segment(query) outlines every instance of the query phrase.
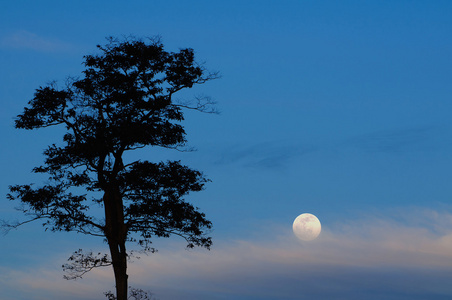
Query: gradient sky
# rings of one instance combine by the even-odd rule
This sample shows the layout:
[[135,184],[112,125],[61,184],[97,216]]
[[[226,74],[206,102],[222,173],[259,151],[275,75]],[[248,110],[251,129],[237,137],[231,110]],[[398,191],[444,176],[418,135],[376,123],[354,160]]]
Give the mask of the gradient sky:
[[[84,1],[16,1],[0,3],[0,134],[2,141],[0,160],[0,219],[14,220],[22,218],[5,196],[11,184],[41,183],[43,178],[29,172],[43,161],[42,151],[48,145],[60,140],[61,131],[55,129],[27,131],[13,129],[13,121],[33,95],[35,89],[54,80],[63,84],[66,76],[80,76],[82,55],[96,53],[95,45],[104,43],[107,36],[133,35],[140,37],[160,35],[168,51],[190,46],[208,69],[220,72],[223,77],[180,95],[187,98],[201,94],[209,95],[218,102],[219,116],[189,112],[185,121],[189,143],[199,151],[188,153],[142,150],[135,154],[152,160],[180,159],[189,166],[203,171],[212,181],[204,191],[189,197],[214,223],[212,250],[185,250],[183,241],[177,238],[154,241],[159,252],[134,261],[129,267],[130,284],[153,292],[158,300],[227,299],[249,300],[266,299],[434,299],[452,299],[452,261],[452,126],[450,119],[452,108],[452,1],[244,1]],[[77,281],[65,281],[60,267],[74,250],[81,248],[96,251],[107,250],[102,240],[74,234],[44,232],[40,223],[27,225],[0,237],[0,291],[2,300],[49,299],[102,299],[103,291],[114,290],[111,269],[98,269]],[[314,242],[297,241],[290,228],[295,216],[305,212],[313,213],[321,220],[323,232]]]

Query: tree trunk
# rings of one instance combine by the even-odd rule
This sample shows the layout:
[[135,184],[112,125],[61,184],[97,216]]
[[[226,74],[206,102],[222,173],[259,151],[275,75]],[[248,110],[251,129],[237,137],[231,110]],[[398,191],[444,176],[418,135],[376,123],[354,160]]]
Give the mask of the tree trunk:
[[120,245],[113,245],[109,240],[110,251],[112,259],[113,268],[114,272],[116,289],[116,300],[126,300],[128,293],[128,286],[127,263],[127,256],[125,251],[125,247]]
[[124,214],[122,197],[118,191],[109,191],[104,194],[103,200],[104,203],[106,220],[105,233],[110,250],[115,279],[116,289],[116,300],[127,300],[128,290],[127,260],[127,256],[125,244],[127,235],[127,231],[124,222]]

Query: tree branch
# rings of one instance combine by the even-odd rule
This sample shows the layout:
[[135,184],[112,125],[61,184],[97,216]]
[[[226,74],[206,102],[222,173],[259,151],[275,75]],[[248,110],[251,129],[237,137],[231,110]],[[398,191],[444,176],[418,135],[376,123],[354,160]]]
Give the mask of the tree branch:
[[73,255],[69,257],[68,261],[69,263],[62,265],[63,270],[69,274],[62,276],[67,280],[73,280],[78,278],[82,278],[82,276],[90,271],[95,268],[108,266],[112,266],[112,262],[108,255],[109,254],[103,254],[99,252],[97,255],[93,255],[93,253],[89,252],[85,254],[82,249],[78,249],[80,250],[75,251]]

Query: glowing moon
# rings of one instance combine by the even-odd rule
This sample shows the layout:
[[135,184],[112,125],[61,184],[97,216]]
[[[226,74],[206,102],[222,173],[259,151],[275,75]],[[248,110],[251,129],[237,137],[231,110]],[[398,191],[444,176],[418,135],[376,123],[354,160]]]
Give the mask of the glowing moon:
[[293,225],[293,231],[296,236],[300,239],[304,241],[310,241],[316,239],[319,235],[321,231],[321,224],[319,220],[314,214],[305,213],[300,215],[294,220]]

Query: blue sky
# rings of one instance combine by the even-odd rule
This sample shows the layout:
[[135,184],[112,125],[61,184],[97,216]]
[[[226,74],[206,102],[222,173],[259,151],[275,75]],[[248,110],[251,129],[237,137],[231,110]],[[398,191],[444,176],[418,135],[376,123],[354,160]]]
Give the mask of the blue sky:
[[[55,79],[63,85],[66,76],[78,76],[82,70],[82,55],[96,53],[95,45],[104,43],[107,36],[134,35],[138,37],[160,35],[168,51],[190,46],[210,70],[219,71],[223,77],[180,95],[184,100],[199,94],[209,95],[218,102],[219,115],[188,113],[186,123],[189,143],[199,150],[188,154],[149,150],[136,153],[148,159],[180,159],[186,164],[203,171],[212,181],[203,192],[192,195],[190,199],[206,213],[214,225],[212,250],[184,250],[184,243],[176,238],[154,241],[159,253],[143,257],[129,266],[131,284],[152,291],[159,300],[172,299],[450,299],[452,295],[452,184],[452,126],[450,122],[452,86],[452,3],[448,1],[93,1],[18,1],[0,4],[0,126],[2,141],[0,160],[0,196],[6,194],[8,185],[43,181],[30,170],[42,162],[42,151],[47,145],[58,141],[61,131],[52,129],[29,132],[13,129],[13,120],[31,98],[35,89]],[[114,289],[111,269],[96,270],[77,282],[63,281],[60,267],[74,250],[81,248],[95,251],[107,249],[101,240],[77,235],[44,232],[39,223],[27,225],[0,238],[0,287],[3,299],[100,299],[103,291]],[[315,214],[322,223],[322,233],[314,242],[299,242],[292,233],[291,226],[296,216],[306,211]],[[21,217],[4,195],[0,207],[0,218],[13,220]]]

